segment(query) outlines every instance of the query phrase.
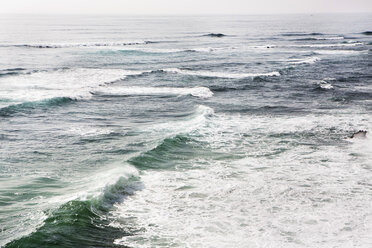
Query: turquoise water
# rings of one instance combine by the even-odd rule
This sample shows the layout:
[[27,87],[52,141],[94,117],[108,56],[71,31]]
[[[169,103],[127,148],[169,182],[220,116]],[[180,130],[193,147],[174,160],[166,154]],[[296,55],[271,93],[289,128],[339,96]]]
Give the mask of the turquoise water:
[[372,131],[371,111],[372,107],[371,35],[372,15],[357,15],[217,16],[200,17],[42,16],[0,16],[0,247],[370,247],[372,243],[371,139],[350,139],[351,134],[359,130]]

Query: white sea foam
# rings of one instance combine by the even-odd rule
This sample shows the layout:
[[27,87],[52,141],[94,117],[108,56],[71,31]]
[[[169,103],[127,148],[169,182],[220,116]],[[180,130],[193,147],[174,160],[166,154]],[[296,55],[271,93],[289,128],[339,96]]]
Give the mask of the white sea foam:
[[292,59],[288,62],[291,64],[313,64],[318,61],[320,61],[320,58],[318,57],[308,57],[310,58],[300,59]]
[[241,78],[253,77],[266,76],[280,76],[280,73],[276,71],[267,73],[234,73],[222,72],[202,71],[194,71],[175,68],[167,68],[169,69],[164,69],[162,70],[169,73],[173,73],[187,75],[196,76],[207,77],[228,78],[236,79]]
[[176,87],[151,87],[131,86],[126,87],[102,87],[97,91],[93,92],[97,94],[118,95],[191,95],[197,97],[204,98],[208,98],[213,96],[213,92],[209,88],[205,87],[182,88]]
[[323,89],[333,89],[334,87],[328,82],[324,80],[323,80],[319,82],[318,83],[319,87]]
[[[144,171],[141,178],[145,188],[129,198],[123,203],[116,205],[111,213],[113,226],[125,228],[135,228],[140,231],[131,236],[126,236],[115,240],[116,244],[139,247],[166,247],[170,244],[180,247],[290,247],[306,246],[333,247],[341,243],[348,244],[349,237],[353,237],[353,245],[363,245],[370,239],[369,234],[372,230],[369,214],[369,175],[361,165],[367,161],[363,156],[371,153],[370,147],[355,158],[353,147],[346,144],[338,146],[327,145],[314,147],[310,143],[315,140],[324,139],[328,142],[332,140],[329,130],[333,128],[339,131],[361,126],[370,125],[366,115],[355,118],[355,115],[334,114],[330,115],[286,116],[275,117],[263,116],[215,115],[198,127],[193,138],[206,142],[213,151],[231,155],[240,153],[244,158],[225,160],[196,157],[187,161],[189,165],[195,167],[191,170],[158,170]],[[321,137],[303,136],[308,133],[317,133]],[[288,133],[293,133],[295,137],[291,137]]]
[[87,126],[77,125],[79,126],[74,126],[70,128],[70,129],[66,131],[67,134],[78,135],[88,137],[94,136],[105,135],[112,133],[113,131],[109,129]]

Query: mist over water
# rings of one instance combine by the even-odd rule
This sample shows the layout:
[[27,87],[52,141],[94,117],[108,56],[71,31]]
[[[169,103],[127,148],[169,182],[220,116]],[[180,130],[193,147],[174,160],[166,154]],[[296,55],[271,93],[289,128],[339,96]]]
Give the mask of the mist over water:
[[[91,16],[0,16],[0,247],[371,247],[372,243],[372,167],[371,115],[372,107],[371,32],[372,16],[367,14],[353,15],[316,15],[153,17]],[[366,138],[349,139],[357,130],[368,130]]]

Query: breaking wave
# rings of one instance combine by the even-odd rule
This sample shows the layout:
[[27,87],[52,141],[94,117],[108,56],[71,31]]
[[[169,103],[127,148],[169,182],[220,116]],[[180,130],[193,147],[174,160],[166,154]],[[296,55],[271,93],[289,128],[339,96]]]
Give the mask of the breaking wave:
[[127,87],[112,87],[100,88],[99,90],[92,92],[93,94],[110,95],[120,96],[129,95],[190,95],[201,98],[208,98],[213,96],[213,92],[209,88],[205,87],[184,88],[168,87],[148,87],[132,86]]

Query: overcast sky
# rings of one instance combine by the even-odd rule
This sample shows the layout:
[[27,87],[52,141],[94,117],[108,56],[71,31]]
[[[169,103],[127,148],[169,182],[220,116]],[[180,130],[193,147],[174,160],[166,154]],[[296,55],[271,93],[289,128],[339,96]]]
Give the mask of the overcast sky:
[[43,13],[52,14],[56,13],[71,14],[136,14],[156,15],[199,14],[258,14],[281,13],[320,13],[347,12],[368,12],[372,13],[372,0],[0,0],[0,13]]

